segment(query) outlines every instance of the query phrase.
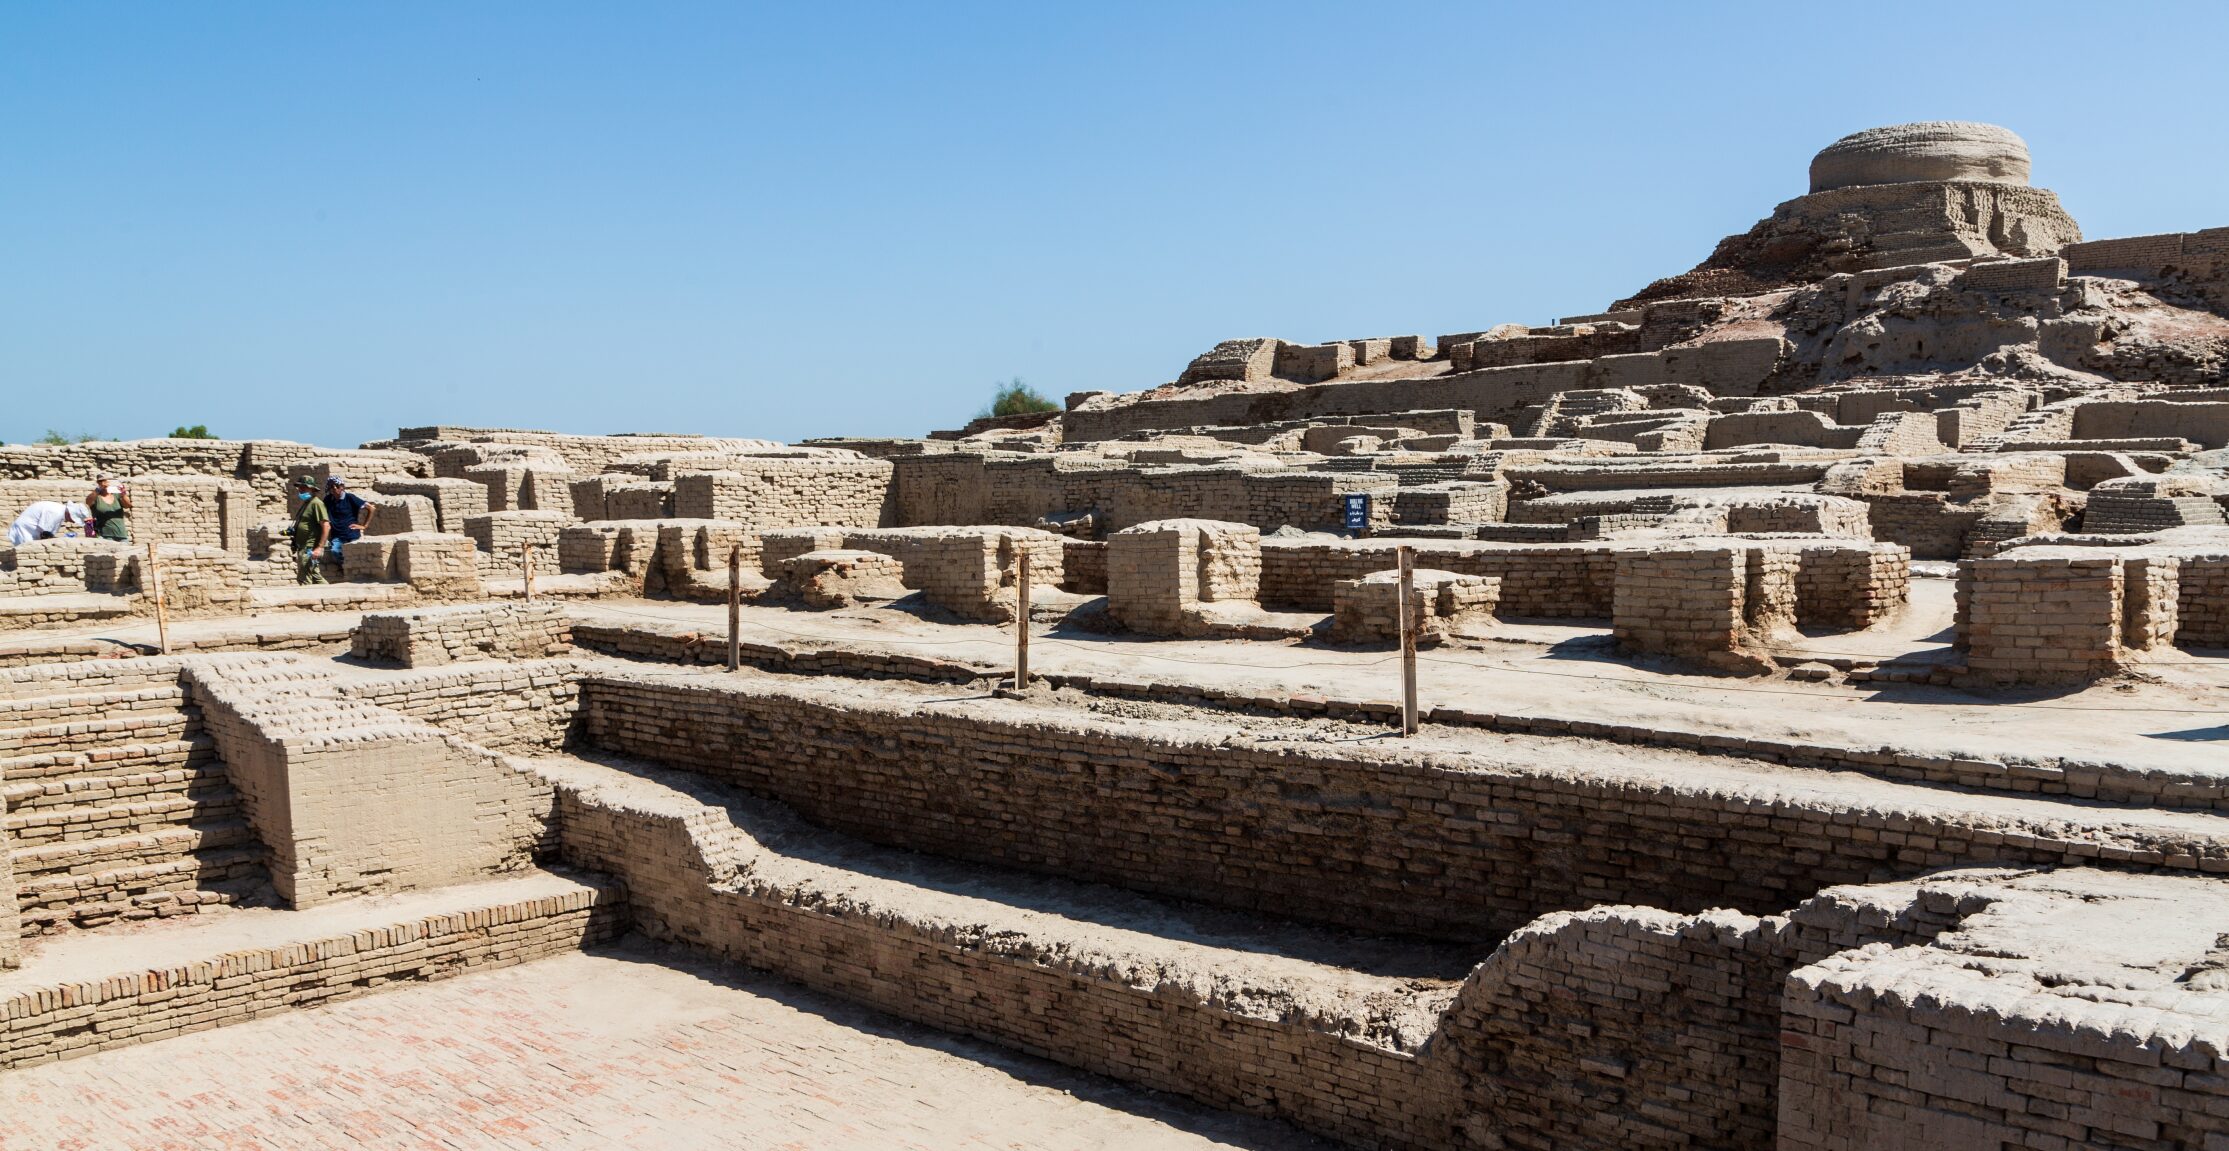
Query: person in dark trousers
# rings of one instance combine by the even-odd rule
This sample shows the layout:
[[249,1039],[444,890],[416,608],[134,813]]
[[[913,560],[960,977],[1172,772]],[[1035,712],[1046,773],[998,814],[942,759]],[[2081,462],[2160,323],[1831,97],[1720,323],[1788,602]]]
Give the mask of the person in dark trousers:
[[291,543],[296,562],[298,584],[323,584],[327,582],[322,571],[321,553],[329,542],[331,527],[330,515],[324,502],[318,498],[310,479],[298,478],[293,485],[294,505],[292,511]]
[[331,527],[331,551],[336,559],[340,558],[344,545],[356,541],[371,524],[378,506],[349,491],[344,479],[339,476],[331,476],[326,482],[322,501],[328,513]]

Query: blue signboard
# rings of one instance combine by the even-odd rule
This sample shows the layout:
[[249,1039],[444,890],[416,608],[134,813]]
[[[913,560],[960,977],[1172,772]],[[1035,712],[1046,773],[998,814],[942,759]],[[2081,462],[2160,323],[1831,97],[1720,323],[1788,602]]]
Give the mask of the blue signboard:
[[1350,534],[1359,535],[1366,531],[1369,521],[1370,495],[1357,493],[1344,495],[1344,527]]

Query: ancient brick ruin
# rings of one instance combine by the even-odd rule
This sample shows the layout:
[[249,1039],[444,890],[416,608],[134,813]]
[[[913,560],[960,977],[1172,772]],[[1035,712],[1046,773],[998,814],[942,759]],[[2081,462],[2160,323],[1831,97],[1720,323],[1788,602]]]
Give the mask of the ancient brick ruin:
[[[2229,717],[2229,228],[2087,242],[2004,128],[1936,122],[1856,133],[1819,153],[1807,189],[1685,271],[1594,314],[1429,336],[1225,340],[1149,391],[1071,395],[1065,409],[901,440],[767,440],[424,426],[354,448],[191,439],[0,448],[0,504],[74,498],[102,471],[135,489],[131,543],[58,537],[0,549],[0,1078],[39,1065],[637,939],[682,962],[751,969],[909,1021],[1347,1146],[1401,1148],[2229,1148]],[[335,474],[380,507],[370,531],[302,587],[287,540],[286,484]],[[1417,734],[1400,737],[1403,635],[1421,645]]]

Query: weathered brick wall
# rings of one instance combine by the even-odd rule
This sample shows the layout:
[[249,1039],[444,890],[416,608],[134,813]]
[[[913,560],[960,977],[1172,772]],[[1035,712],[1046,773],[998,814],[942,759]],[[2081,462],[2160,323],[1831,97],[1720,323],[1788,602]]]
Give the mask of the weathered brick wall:
[[478,545],[468,536],[433,533],[408,533],[379,539],[393,541],[394,577],[408,583],[419,595],[431,598],[470,598],[484,594]]
[[440,517],[435,502],[430,497],[413,494],[390,494],[375,492],[366,497],[376,508],[371,514],[371,524],[364,528],[364,535],[389,535],[410,532],[435,532],[440,530]]
[[1485,523],[1502,521],[1506,517],[1509,489],[1504,483],[1452,482],[1448,483],[1399,487],[1393,496],[1394,518],[1398,523],[1417,525]]
[[872,528],[896,523],[891,463],[867,458],[789,458],[769,457],[752,469],[679,474],[674,481],[673,515],[682,518],[720,519],[740,523],[753,530],[820,525]]
[[2188,646],[2211,647],[2229,647],[2229,551],[2184,555],[2181,562],[2178,613],[2180,623],[2177,641]]
[[1621,649],[1640,653],[1699,658],[1736,652],[1750,640],[1744,617],[1748,551],[1737,546],[1689,547],[1626,551],[1617,558],[1612,629]]
[[[1512,546],[1476,541],[1412,541],[1416,565],[1466,574],[1492,576],[1501,580],[1498,611],[1506,617],[1607,619],[1612,615],[1616,552],[1607,546]],[[1261,601],[1266,608],[1331,612],[1336,582],[1396,567],[1395,544],[1389,541],[1293,542],[1273,539],[1262,541]]]
[[[1691,781],[1691,770],[1667,762],[1659,775],[1641,766],[1656,753],[1601,744],[1601,757],[1624,761],[1618,783],[1543,764],[1527,746],[1450,758],[1245,742],[1222,730],[1183,734],[1096,717],[1052,717],[998,700],[946,714],[819,684],[700,685],[594,673],[582,683],[583,735],[598,748],[682,766],[788,803],[817,824],[896,846],[1376,931],[1494,940],[1544,912],[1631,901],[1689,912],[1730,905],[1760,915],[1789,906],[1822,886],[1972,862],[2065,862],[2096,858],[2104,841],[2139,832],[2108,823],[2076,828],[2055,808],[2048,819],[1920,806],[1894,811],[1821,793],[1783,802]],[[2169,850],[2192,859],[2213,847],[2139,847],[2156,867]],[[1406,862],[1431,859],[1438,879],[1426,882]]]
[[18,910],[17,886],[12,869],[12,850],[9,833],[4,825],[0,825],[0,972],[15,967],[20,963],[22,935]]
[[0,999],[0,1016],[10,1023],[0,1038],[0,1069],[37,1064],[150,1041],[224,1021],[251,1019],[281,1010],[341,1001],[399,982],[435,980],[567,953],[616,937],[625,928],[624,894],[615,887],[583,885],[569,891],[472,911],[419,917],[375,931],[244,947],[213,962],[150,970],[75,986],[67,996],[47,987],[32,987]]
[[2083,681],[2120,671],[2128,654],[2122,643],[2125,579],[2121,557],[2089,549],[2027,547],[2001,556],[1960,562],[1958,636],[1967,649],[1967,667],[1975,677],[1998,684],[2057,684]]
[[395,673],[351,683],[347,689],[356,698],[434,726],[493,751],[517,754],[535,754],[563,748],[578,716],[578,665],[566,659],[514,662],[480,662]]
[[1107,542],[1106,578],[1109,614],[1125,628],[1147,635],[1178,635],[1188,630],[1188,619],[1205,603],[1254,603],[1259,597],[1262,561],[1260,531],[1248,525],[1207,520],[1176,519],[1145,523],[1114,533]]
[[[92,538],[71,538],[59,537],[17,545],[0,544],[0,592],[18,596],[84,593],[90,586],[89,566],[94,557],[125,557],[137,551],[134,545]],[[114,558],[111,563],[125,562],[120,558]]]
[[1795,580],[1796,621],[1799,625],[1861,630],[1883,621],[1904,607],[1910,595],[1910,550],[1893,543],[1867,543],[1854,546],[1800,545],[1801,557]]
[[435,530],[449,534],[463,534],[465,521],[471,517],[485,515],[490,511],[488,488],[483,484],[459,478],[418,478],[387,475],[378,478],[369,497],[376,501],[383,496],[418,496],[431,501],[435,507],[436,526],[430,529],[414,527],[410,530]]
[[[251,583],[248,561],[238,554],[214,547],[163,545],[154,549],[165,611],[178,616],[238,614],[247,610]],[[87,556],[88,588],[93,591],[142,596],[141,608],[152,613],[154,585],[148,574],[146,550],[142,546]]]
[[356,895],[430,888],[526,869],[550,835],[551,793],[546,785],[494,755],[413,719],[353,697],[328,679],[305,674],[300,664],[284,660],[267,663],[196,662],[186,667],[187,684],[259,837],[269,849],[273,888],[297,908]]
[[[1468,576],[1430,569],[1414,569],[1407,615],[1420,644],[1439,643],[1460,630],[1478,630],[1491,625],[1499,591],[1499,579],[1492,577]],[[1331,637],[1337,643],[1399,642],[1400,634],[1399,572],[1390,571],[1336,584]]]
[[1107,588],[1107,545],[1102,541],[1068,539],[1063,541],[1063,589],[1080,595],[1104,595]]
[[524,548],[532,544],[538,552],[537,568],[546,573],[555,570],[558,560],[557,547],[561,531],[572,522],[568,516],[555,512],[510,511],[470,517],[465,520],[464,534],[472,539],[480,554],[479,564],[488,576],[517,576],[523,573]]
[[1643,908],[1613,908],[1553,916],[1525,927],[1479,964],[1453,993],[1425,986],[1344,1002],[1294,977],[1230,998],[1202,955],[1196,970],[1174,960],[1140,972],[1135,957],[1107,954],[1105,941],[1071,934],[1058,917],[1036,916],[957,929],[946,915],[853,887],[834,903],[803,873],[734,833],[724,812],[678,793],[559,784],[565,859],[625,878],[637,928],[947,1031],[982,1036],[1042,1057],[1229,1108],[1275,1117],[1356,1145],[1456,1149],[1509,1145],[1611,1149],[1687,1145],[1761,1149],[1771,1146],[1779,984],[1790,964],[1779,945],[1778,924],[1722,911],[1691,918]]
[[474,660],[540,659],[570,651],[570,618],[562,607],[547,602],[482,604],[421,608],[396,612],[374,612],[363,616],[352,637],[351,650],[355,658],[399,663],[406,667],[427,667]]

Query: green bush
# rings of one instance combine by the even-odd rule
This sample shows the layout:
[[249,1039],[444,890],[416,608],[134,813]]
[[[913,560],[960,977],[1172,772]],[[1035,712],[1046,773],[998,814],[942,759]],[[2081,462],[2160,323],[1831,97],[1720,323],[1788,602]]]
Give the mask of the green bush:
[[74,438],[55,429],[50,428],[35,443],[56,446],[90,442],[107,438],[80,431]]
[[1060,407],[1027,384],[1018,376],[996,387],[992,403],[987,409],[979,413],[977,418],[1010,416],[1030,413],[1059,411]]
[[213,439],[217,438],[207,429],[206,425],[198,424],[190,426],[178,426],[167,438],[180,439]]

